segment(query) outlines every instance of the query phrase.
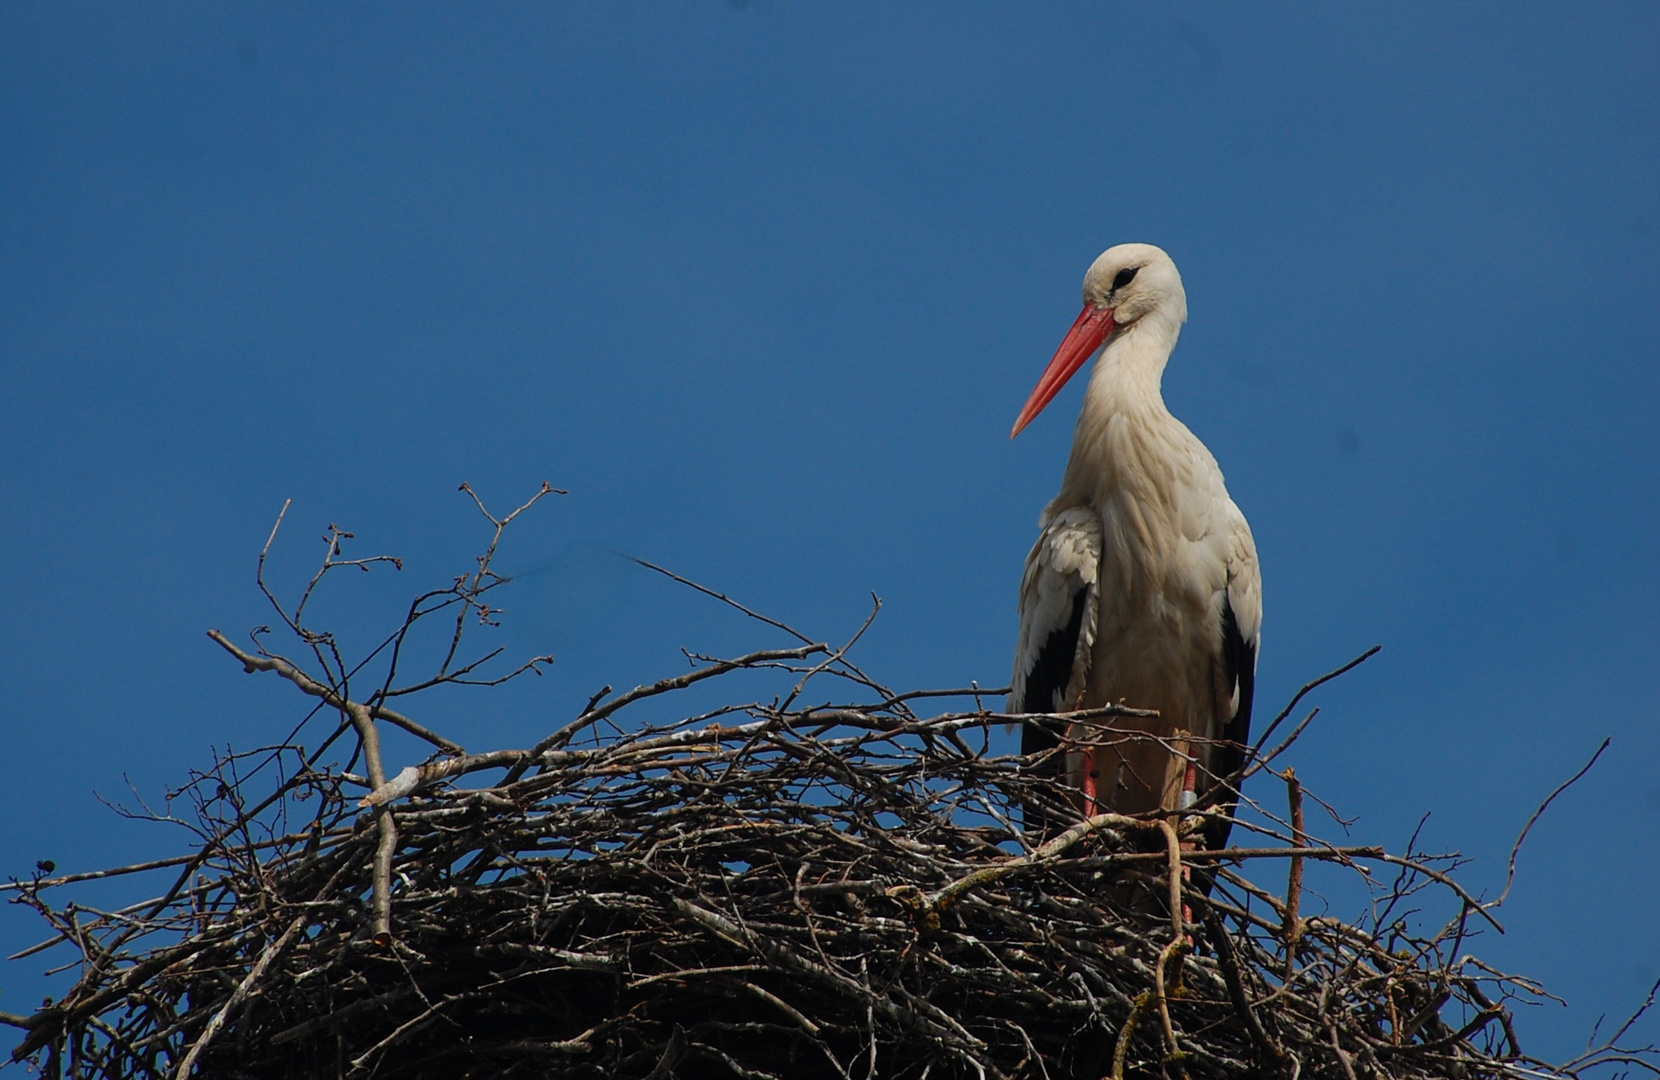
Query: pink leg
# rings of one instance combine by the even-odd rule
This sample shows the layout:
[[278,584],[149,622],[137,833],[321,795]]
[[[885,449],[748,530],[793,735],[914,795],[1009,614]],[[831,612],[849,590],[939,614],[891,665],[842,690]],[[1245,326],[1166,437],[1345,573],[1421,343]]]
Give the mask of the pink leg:
[[1085,771],[1082,782],[1082,787],[1085,817],[1091,817],[1100,812],[1098,796],[1098,766],[1094,751],[1090,749],[1085,756]]
[[[1181,808],[1185,810],[1196,802],[1197,769],[1196,762],[1190,760],[1186,766],[1180,800]],[[1182,906],[1182,916],[1184,925],[1192,926],[1192,910],[1185,900]],[[1191,882],[1191,871],[1189,865],[1184,861],[1182,871],[1185,898],[1187,885]],[[1181,842],[1182,850],[1192,850],[1197,846],[1192,839]]]

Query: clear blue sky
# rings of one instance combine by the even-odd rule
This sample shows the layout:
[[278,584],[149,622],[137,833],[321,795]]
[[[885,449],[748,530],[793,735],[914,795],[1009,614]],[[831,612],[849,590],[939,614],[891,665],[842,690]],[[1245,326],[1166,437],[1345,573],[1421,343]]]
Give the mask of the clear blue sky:
[[[202,635],[268,621],[252,586],[253,559],[285,497],[297,500],[274,569],[293,584],[332,520],[408,563],[336,594],[348,630],[378,626],[404,596],[460,572],[479,533],[458,482],[504,505],[546,479],[572,493],[537,510],[503,552],[508,569],[538,567],[575,543],[644,553],[827,638],[851,632],[874,589],[888,607],[862,649],[865,664],[894,684],[1005,683],[1020,564],[1068,449],[1076,386],[1014,444],[1008,426],[1076,311],[1082,271],[1102,248],[1131,239],[1165,246],[1185,275],[1192,317],[1164,383],[1168,403],[1214,450],[1255,529],[1266,583],[1263,707],[1375,642],[1384,653],[1322,697],[1325,717],[1293,758],[1306,783],[1358,817],[1353,837],[1399,844],[1425,811],[1429,845],[1465,851],[1471,886],[1496,890],[1510,842],[1534,804],[1610,735],[1612,755],[1535,830],[1504,917],[1511,932],[1475,950],[1540,978],[1573,1003],[1523,1017],[1528,1050],[1571,1052],[1600,1012],[1627,1010],[1660,970],[1656,656],[1660,649],[1660,9],[1650,5],[1051,5],[1044,6],[747,3],[437,6],[6,6],[0,24],[0,541],[12,588],[0,616],[0,719],[7,743],[0,872],[23,875],[41,857],[73,870],[177,851],[185,837],[116,820],[92,795],[159,794],[218,743],[251,746],[283,734],[302,708],[291,688],[244,675]],[[673,669],[673,648],[737,649],[774,640],[626,574],[587,592],[628,596],[627,613],[572,605],[557,584],[569,558],[521,586],[508,644],[561,652],[553,673],[500,698],[445,696],[421,717],[477,748],[529,744],[605,682],[631,685]],[[0,966],[0,1009],[26,1012],[44,990],[41,959]],[[0,910],[5,952],[39,933],[27,912]]]

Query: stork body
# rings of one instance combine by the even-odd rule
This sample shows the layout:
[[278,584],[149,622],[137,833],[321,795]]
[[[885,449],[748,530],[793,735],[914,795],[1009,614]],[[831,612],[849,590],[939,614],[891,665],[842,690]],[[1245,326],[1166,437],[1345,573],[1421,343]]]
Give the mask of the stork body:
[[[1031,722],[1024,731],[1023,752],[1036,754],[1064,740],[1075,749],[1054,756],[1053,765],[1079,793],[1079,810],[1136,813],[1177,807],[1235,770],[1248,735],[1261,621],[1261,584],[1255,548],[1247,521],[1227,493],[1221,471],[1207,447],[1167,410],[1159,388],[1163,371],[1186,317],[1185,293],[1175,266],[1161,249],[1130,243],[1106,251],[1085,275],[1085,307],[1016,424],[1016,435],[1090,356],[1099,355],[1088,386],[1060,492],[1042,513],[1039,537],[1027,560],[1020,593],[1021,624],[1010,711],[1048,713],[1117,703],[1158,712],[1157,719],[1114,718],[1110,728],[1057,732]],[[1225,842],[1227,827],[1220,824],[1206,838],[1212,848]]]

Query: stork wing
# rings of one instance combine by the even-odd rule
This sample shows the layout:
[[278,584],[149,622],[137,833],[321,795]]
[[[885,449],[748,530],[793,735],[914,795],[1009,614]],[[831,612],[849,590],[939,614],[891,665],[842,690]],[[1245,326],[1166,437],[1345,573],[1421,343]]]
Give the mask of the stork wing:
[[[1211,753],[1209,768],[1216,781],[1225,782],[1243,765],[1249,741],[1256,667],[1260,643],[1262,612],[1262,585],[1254,542],[1246,518],[1229,500],[1227,580],[1222,592],[1220,608],[1220,662],[1216,675],[1220,742]],[[1224,847],[1231,828],[1231,820],[1212,821],[1206,828],[1207,849],[1214,850]],[[1222,807],[1231,815],[1238,798],[1228,797]]]
[[[1097,513],[1087,507],[1073,507],[1045,517],[1040,537],[1027,558],[1020,594],[1020,627],[1009,712],[1048,713],[1071,709],[1085,688],[1096,633],[1102,529]],[[1022,753],[1039,753],[1058,744],[1057,734],[1031,722],[1024,727]]]

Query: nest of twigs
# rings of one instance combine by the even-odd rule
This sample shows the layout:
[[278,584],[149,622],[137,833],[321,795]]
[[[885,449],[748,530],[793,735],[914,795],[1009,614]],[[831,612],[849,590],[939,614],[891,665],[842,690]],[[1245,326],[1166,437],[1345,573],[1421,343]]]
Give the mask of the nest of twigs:
[[[321,701],[356,746],[366,777],[293,745],[224,757],[187,785],[205,842],[160,869],[173,877],[161,898],[108,914],[54,899],[80,876],[19,882],[16,892],[54,925],[54,943],[81,951],[79,982],[36,1016],[6,1018],[25,1032],[13,1056],[52,1076],[145,1077],[837,1077],[1419,1077],[1572,1076],[1631,1056],[1611,1048],[1554,1070],[1521,1056],[1507,1004],[1538,989],[1464,955],[1467,932],[1492,916],[1428,858],[1322,844],[1304,833],[1296,778],[1284,822],[1256,815],[1226,852],[1198,851],[1189,839],[1210,811],[1148,820],[1099,815],[1036,845],[1021,833],[1018,806],[1052,796],[1017,757],[990,753],[992,726],[1009,721],[968,695],[965,710],[919,716],[925,694],[895,695],[867,677],[838,649],[812,642],[723,661],[698,659],[685,675],[598,699],[533,748],[474,755],[390,707],[396,669],[358,700],[331,638],[284,614],[317,663],[308,671],[268,650],[219,641],[250,669],[276,672]],[[791,692],[666,724],[629,723],[629,706],[733,671],[781,670]],[[1302,867],[1312,860],[1351,866],[1374,892],[1373,916],[1363,925],[1299,914]],[[491,616],[481,594],[499,584],[485,554],[477,574],[422,599],[391,642],[436,611]],[[415,732],[441,748],[425,765],[384,776],[377,730],[387,723]],[[846,705],[801,707],[803,687],[831,677],[848,689]],[[1445,894],[1451,917],[1424,931],[1404,909],[1424,907],[1426,887]],[[439,683],[475,681],[452,647]],[[334,535],[323,569],[346,564]]]

